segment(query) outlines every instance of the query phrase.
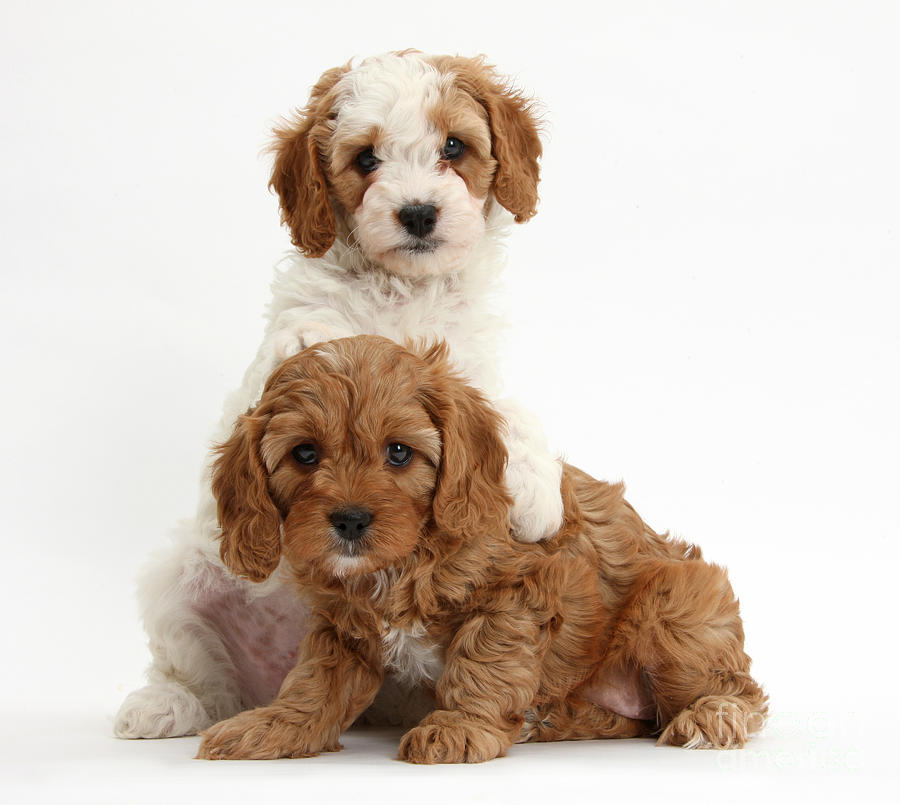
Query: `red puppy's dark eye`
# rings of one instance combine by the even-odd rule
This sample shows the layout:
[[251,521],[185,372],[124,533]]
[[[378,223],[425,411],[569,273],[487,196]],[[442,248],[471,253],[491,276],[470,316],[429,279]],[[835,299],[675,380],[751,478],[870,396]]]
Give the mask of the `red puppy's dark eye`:
[[292,455],[297,462],[304,465],[313,465],[318,463],[318,453],[314,445],[309,443],[304,443],[295,447],[292,451]]
[[399,443],[391,443],[387,449],[387,460],[390,465],[396,467],[401,467],[407,465],[411,460],[413,456],[413,449],[407,446]]

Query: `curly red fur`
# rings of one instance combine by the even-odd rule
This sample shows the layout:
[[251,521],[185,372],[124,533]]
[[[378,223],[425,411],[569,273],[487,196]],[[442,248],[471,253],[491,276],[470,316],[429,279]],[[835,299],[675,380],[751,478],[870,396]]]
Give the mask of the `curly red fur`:
[[272,147],[275,159],[269,186],[279,194],[282,213],[282,223],[290,228],[293,244],[310,257],[321,257],[332,245],[336,236],[336,225],[328,188],[327,167],[324,163],[324,142],[331,136],[326,121],[334,103],[333,88],[350,66],[327,70],[313,88],[307,108],[297,112],[296,118],[274,131],[275,141]]
[[247,415],[241,418],[234,437],[221,447],[214,468],[212,489],[217,502],[218,518],[224,529],[220,543],[220,554],[224,563],[235,573],[255,581],[262,581],[272,573],[279,562],[280,552],[278,537],[280,518],[268,492],[266,472],[258,451],[258,444],[267,423],[266,418]]
[[[651,531],[624,499],[622,486],[603,483],[568,465],[562,477],[565,523],[554,539],[532,544],[516,543],[509,534],[499,419],[477,392],[449,371],[444,350],[436,348],[419,357],[383,339],[366,336],[318,345],[285,362],[270,380],[258,408],[239,422],[216,467],[216,490],[223,519],[223,559],[241,573],[259,544],[277,544],[279,524],[260,516],[259,490],[265,487],[280,518],[281,549],[314,613],[313,628],[301,646],[297,664],[274,703],[216,725],[205,733],[200,758],[267,758],[308,755],[339,748],[338,735],[372,702],[391,660],[386,643],[397,630],[420,635],[442,656],[444,669],[423,681],[434,686],[436,709],[402,739],[399,757],[416,763],[478,762],[502,755],[517,741],[625,737],[658,734],[660,742],[690,746],[735,747],[763,725],[766,695],[750,676],[738,606],[723,569],[703,562],[696,547]],[[349,503],[372,511],[371,528],[353,552],[328,523],[329,512]],[[606,691],[626,680],[650,703],[650,713],[622,714],[607,708]],[[396,440],[413,446],[415,458],[401,469],[385,464],[384,446]],[[292,443],[316,443],[320,457],[315,467],[300,466],[291,456]],[[264,569],[277,559],[265,554]]]

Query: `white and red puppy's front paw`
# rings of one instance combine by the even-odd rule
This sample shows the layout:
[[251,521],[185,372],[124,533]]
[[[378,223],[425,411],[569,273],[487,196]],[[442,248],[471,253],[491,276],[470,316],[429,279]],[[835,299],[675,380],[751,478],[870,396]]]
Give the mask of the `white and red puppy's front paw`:
[[354,334],[350,329],[343,326],[327,324],[310,320],[301,320],[293,323],[277,332],[274,338],[274,349],[276,357],[279,362],[295,355],[314,344],[353,336]]
[[513,500],[510,516],[514,539],[527,543],[536,542],[553,536],[560,530],[563,520],[563,504],[560,487],[563,467],[561,460],[549,449],[540,424],[536,417],[513,401],[504,400],[497,403],[496,407],[506,420],[505,442],[509,456],[504,481]]

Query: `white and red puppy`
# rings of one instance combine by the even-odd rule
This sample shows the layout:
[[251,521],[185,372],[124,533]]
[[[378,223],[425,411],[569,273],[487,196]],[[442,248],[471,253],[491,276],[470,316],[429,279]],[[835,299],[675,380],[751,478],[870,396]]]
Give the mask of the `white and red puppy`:
[[[501,337],[501,320],[490,309],[490,297],[504,263],[503,240],[512,219],[523,222],[535,214],[541,145],[530,103],[480,59],[429,56],[403,51],[328,70],[314,87],[307,106],[277,130],[271,185],[279,195],[283,219],[299,252],[288,258],[275,278],[265,338],[240,388],[227,400],[216,438],[226,439],[237,417],[260,398],[266,378],[281,361],[316,342],[361,334],[377,334],[399,342],[422,337],[447,341],[455,369],[495,400],[499,391],[497,347]],[[196,517],[180,529],[174,545],[154,562],[142,578],[139,595],[153,659],[147,686],[129,694],[115,719],[115,733],[124,738],[191,735],[244,709],[271,702],[295,659],[295,651],[306,630],[307,612],[293,591],[285,588],[283,568],[260,583],[234,577],[219,559],[217,510],[206,479]],[[509,424],[505,442],[510,459],[504,480],[512,500],[511,523],[517,540],[531,543],[557,531],[562,519],[561,464],[548,449],[538,424],[513,405],[499,404]],[[383,698],[381,718],[397,721],[410,705],[403,692]]]

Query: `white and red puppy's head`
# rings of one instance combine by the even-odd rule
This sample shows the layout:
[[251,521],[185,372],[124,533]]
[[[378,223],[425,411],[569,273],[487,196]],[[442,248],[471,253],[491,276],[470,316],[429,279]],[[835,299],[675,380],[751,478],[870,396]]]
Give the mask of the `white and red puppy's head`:
[[339,237],[359,249],[367,261],[399,276],[418,277],[458,271],[482,236],[488,207],[495,200],[523,222],[535,214],[541,145],[530,104],[480,59],[426,56],[412,51],[375,57],[326,72],[313,89],[308,105],[289,123],[276,130],[275,163],[270,184],[280,196],[283,220],[291,230],[293,243],[307,256],[322,256]]

